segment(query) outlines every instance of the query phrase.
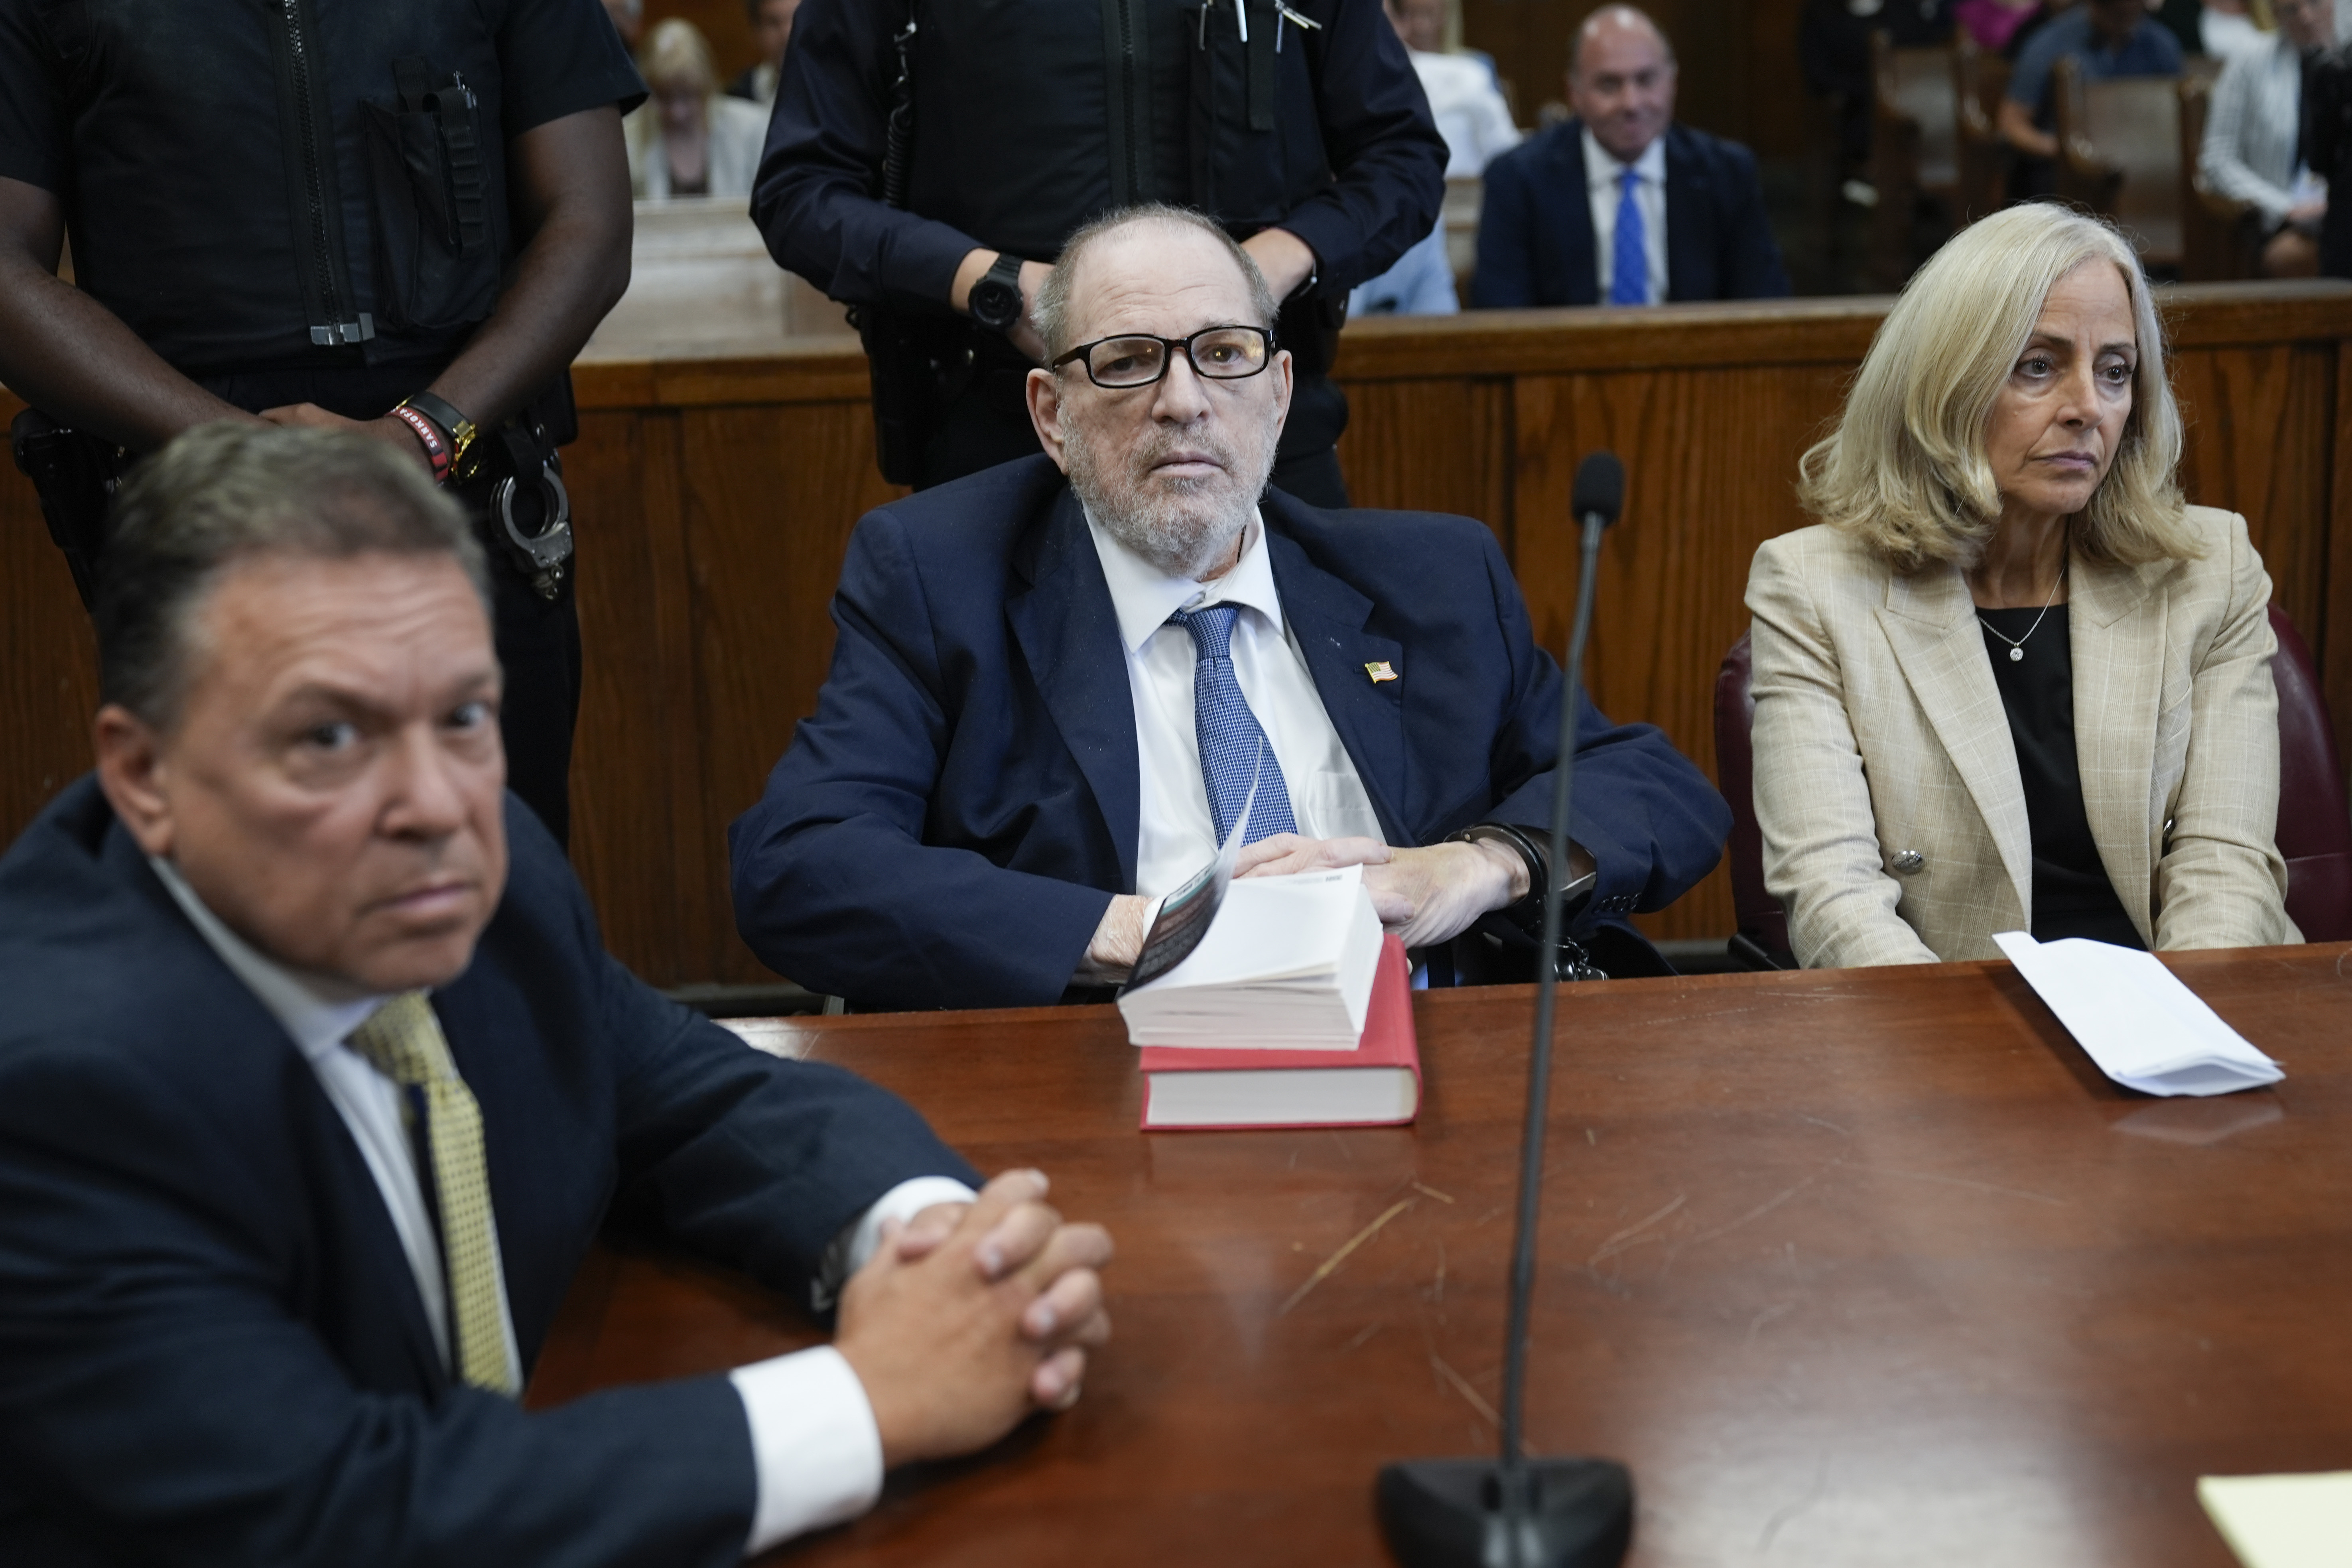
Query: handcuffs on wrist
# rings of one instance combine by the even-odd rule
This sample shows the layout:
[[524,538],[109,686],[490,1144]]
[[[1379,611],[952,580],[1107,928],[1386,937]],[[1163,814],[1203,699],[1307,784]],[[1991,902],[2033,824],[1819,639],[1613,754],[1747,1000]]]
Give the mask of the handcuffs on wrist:
[[[427,391],[405,399],[391,412],[415,433],[433,463],[436,482],[454,487],[478,481],[491,454],[503,455],[507,472],[491,483],[484,508],[493,545],[501,549],[543,599],[557,598],[574,551],[568,497],[554,453],[543,446],[535,428],[516,421],[485,433],[451,404]],[[528,490],[518,485],[520,475],[536,470]],[[523,527],[535,505],[539,516],[535,529]]]
[[[1515,825],[1491,821],[1474,824],[1448,837],[1444,842],[1490,843],[1511,850],[1524,862],[1528,875],[1528,893],[1492,913],[1538,946],[1543,936],[1543,897],[1550,879],[1549,845]],[[1597,882],[1597,868],[1570,878],[1561,887],[1559,950],[1554,956],[1560,978],[1570,981],[1607,977],[1590,963],[1582,944],[1568,934],[1569,924],[1589,901]]]

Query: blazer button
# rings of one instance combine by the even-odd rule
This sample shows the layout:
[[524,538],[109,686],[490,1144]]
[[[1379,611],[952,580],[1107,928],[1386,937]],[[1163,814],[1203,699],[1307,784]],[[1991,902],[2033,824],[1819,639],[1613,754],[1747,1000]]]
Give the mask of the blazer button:
[[1924,868],[1925,858],[1916,849],[1904,849],[1896,853],[1891,859],[1892,868],[1898,875],[1914,876]]

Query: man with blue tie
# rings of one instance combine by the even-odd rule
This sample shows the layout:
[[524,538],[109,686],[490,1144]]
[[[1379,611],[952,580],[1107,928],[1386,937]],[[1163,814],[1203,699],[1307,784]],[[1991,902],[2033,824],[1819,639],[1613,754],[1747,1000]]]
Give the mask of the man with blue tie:
[[1489,164],[1486,178],[1471,304],[1478,308],[1564,305],[1642,305],[1680,300],[1784,297],[1791,290],[1766,216],[1754,157],[1745,147],[1673,122],[1678,68],[1670,45],[1649,17],[1622,4],[1597,10],[1578,32],[1567,82],[1576,116],[1531,138]]
[[[1160,899],[1210,859],[1255,783],[1243,874],[1360,862],[1382,920],[1443,972],[1451,942],[1476,923],[1499,942],[1524,929],[1543,878],[1562,677],[1534,641],[1517,588],[1489,530],[1467,519],[1366,510],[1325,512],[1266,487],[1292,385],[1290,359],[1273,337],[1276,304],[1249,256],[1196,213],[1150,206],[1108,215],[1074,235],[1037,300],[1037,323],[1050,353],[1027,389],[1044,451],[872,512],[855,533],[833,609],[838,635],[830,679],[755,806],[730,830],[738,927],[762,960],[804,984],[871,1006],[983,1006],[1045,1004],[1124,977]],[[1720,797],[1654,728],[1611,725],[1586,701],[1580,710],[1575,849],[1557,881],[1589,888],[1571,931],[1602,969],[1628,974],[1659,967],[1625,917],[1669,902],[1715,865],[1729,818]]]

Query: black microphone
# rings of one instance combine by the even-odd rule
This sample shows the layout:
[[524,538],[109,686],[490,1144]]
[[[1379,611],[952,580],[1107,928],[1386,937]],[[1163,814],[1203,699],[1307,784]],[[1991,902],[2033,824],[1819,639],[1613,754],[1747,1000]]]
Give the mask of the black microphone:
[[[1551,877],[1543,897],[1543,932],[1509,1288],[1499,1457],[1496,1459],[1423,1459],[1384,1466],[1376,1490],[1379,1517],[1390,1547],[1404,1568],[1616,1568],[1631,1542],[1633,1491],[1630,1471],[1612,1460],[1573,1458],[1528,1458],[1522,1447],[1528,1329],[1533,1288],[1548,1114],[1556,986],[1561,975],[1561,885],[1566,877],[1582,656],[1592,619],[1601,537],[1622,509],[1625,477],[1621,460],[1605,450],[1588,455],[1578,470],[1570,503],[1582,526],[1580,584],[1565,670],[1550,836]],[[1579,963],[1565,977],[1574,980],[1596,973]]]

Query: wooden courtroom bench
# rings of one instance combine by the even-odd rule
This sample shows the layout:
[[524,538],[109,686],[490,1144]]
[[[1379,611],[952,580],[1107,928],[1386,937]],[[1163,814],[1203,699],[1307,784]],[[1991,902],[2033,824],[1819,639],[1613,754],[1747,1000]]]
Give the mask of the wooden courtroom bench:
[[1872,215],[1871,278],[1877,287],[1895,290],[1951,230],[1958,180],[1958,111],[1953,51],[1948,47],[1897,48],[1884,30],[1872,35],[1874,100],[1871,180],[1879,195]]
[[[733,934],[723,841],[726,824],[752,802],[822,682],[833,639],[826,607],[850,530],[863,511],[898,494],[874,471],[866,363],[853,343],[834,338],[754,356],[583,360],[576,371],[583,435],[564,457],[583,549],[579,584],[588,668],[574,773],[574,856],[617,953],[657,984],[769,979]],[[1562,645],[1576,584],[1569,492],[1580,457],[1600,446],[1618,451],[1630,474],[1625,519],[1608,537],[1590,667],[1592,696],[1614,719],[1654,721],[1713,774],[1711,693],[1717,661],[1748,624],[1741,596],[1756,544],[1806,522],[1792,496],[1796,460],[1832,413],[1889,301],[1864,298],[1612,310],[1535,310],[1359,322],[1347,331],[1338,369],[1354,408],[1340,456],[1360,504],[1463,512],[1488,522],[1514,563],[1544,644]],[[2189,437],[2183,479],[2190,498],[2243,510],[2286,608],[2318,654],[2338,730],[2352,736],[2352,468],[2334,463],[2352,417],[2352,285],[2326,281],[2182,287],[2164,294]],[[0,834],[11,837],[58,786],[85,769],[96,682],[88,626],[21,476],[0,476]],[[1664,938],[1722,937],[1736,925],[1722,871],[1643,926]]]
[[2011,152],[1997,127],[1999,106],[2005,94],[2011,66],[1997,53],[1983,52],[1965,28],[1959,28],[1952,53],[1957,115],[1955,222],[1961,226],[1998,210],[2006,204]]

